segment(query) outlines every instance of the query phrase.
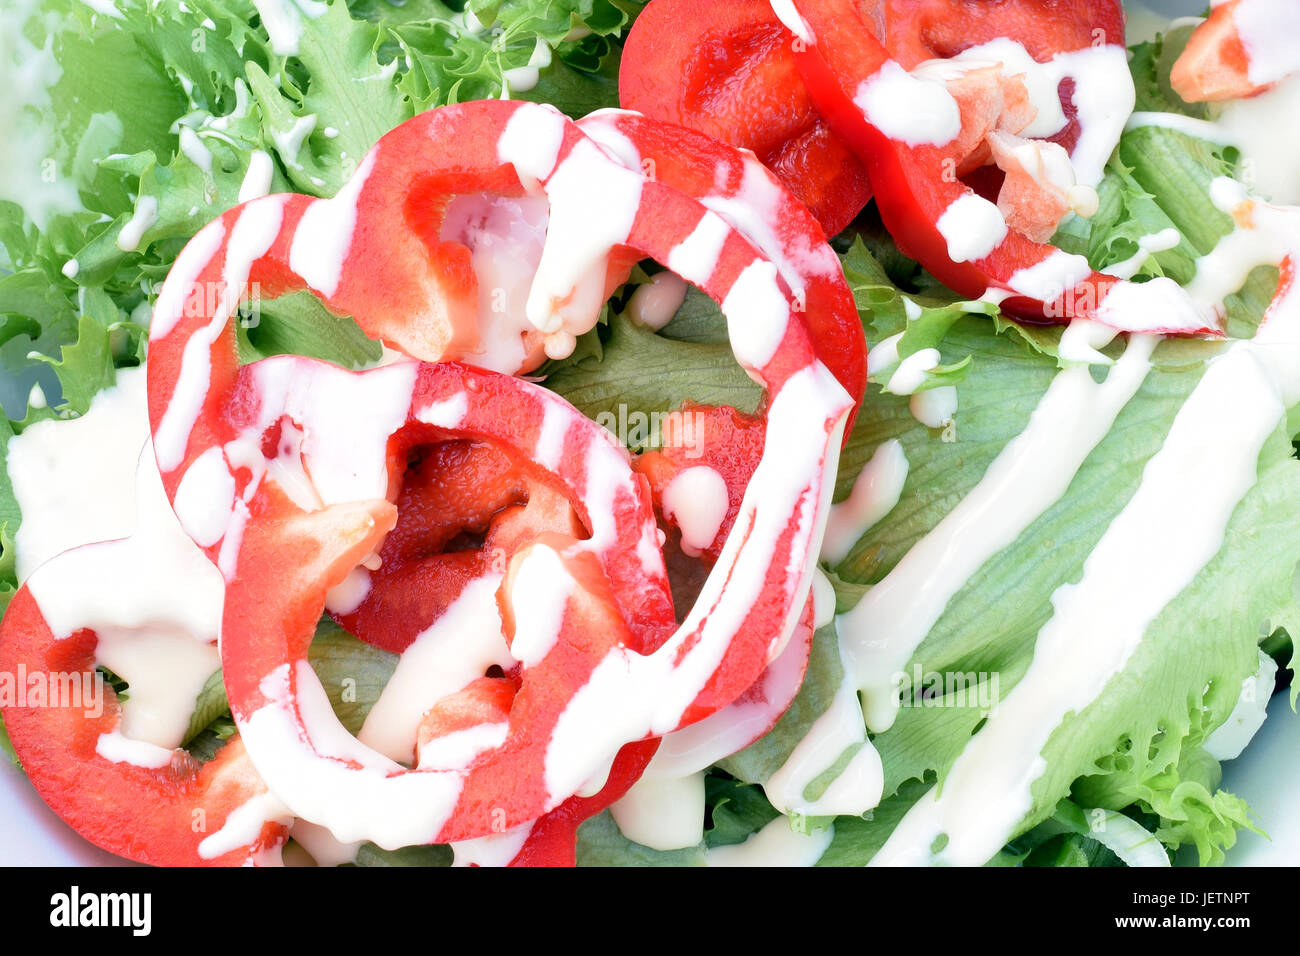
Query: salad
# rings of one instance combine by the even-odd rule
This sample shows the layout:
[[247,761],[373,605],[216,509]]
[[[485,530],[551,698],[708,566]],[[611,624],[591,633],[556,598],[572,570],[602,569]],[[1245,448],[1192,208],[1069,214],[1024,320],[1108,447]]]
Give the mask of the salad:
[[163,865],[1120,865],[1221,864],[1244,833],[1277,826],[1223,784],[1224,765],[1247,750],[1295,665],[1300,406],[1300,164],[1275,139],[1300,107],[1300,19],[1291,0],[1229,0],[1181,21],[1108,0],[902,3],[897,0],[467,0],[183,0],[27,0],[3,12],[13,138],[0,181],[0,354],[8,386],[0,475],[0,747],[71,829],[119,857]]

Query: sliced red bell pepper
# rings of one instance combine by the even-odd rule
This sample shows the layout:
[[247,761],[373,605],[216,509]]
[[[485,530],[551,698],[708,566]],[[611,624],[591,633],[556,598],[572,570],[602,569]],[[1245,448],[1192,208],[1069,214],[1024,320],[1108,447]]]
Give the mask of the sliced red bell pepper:
[[828,235],[838,234],[869,201],[872,191],[863,165],[832,133],[809,99],[792,57],[791,36],[773,13],[767,0],[731,0],[727,3],[703,4],[689,0],[653,0],[639,15],[624,42],[619,79],[620,105],[653,118],[692,128],[731,145],[751,149],[811,211]]
[[[267,790],[237,735],[229,739],[210,762],[201,764],[182,749],[173,750],[169,761],[140,766],[100,744],[106,736],[120,733],[121,710],[114,692],[96,671],[97,634],[84,628],[65,635],[54,633],[28,582],[16,592],[0,626],[0,672],[10,675],[41,675],[48,685],[83,688],[83,694],[3,707],[4,725],[29,780],[47,804],[83,837],[106,850],[138,862],[159,865],[238,865],[278,859],[278,848],[287,838],[287,827],[269,809]],[[67,553],[50,560],[33,574],[32,582],[57,573]],[[98,681],[104,698],[92,708],[84,690]],[[92,543],[79,550],[103,548]]]
[[1196,307],[1169,279],[1137,285],[1092,270],[1083,257],[1070,255],[1008,229],[998,210],[954,175],[970,150],[957,101],[939,81],[909,75],[872,32],[874,25],[853,0],[793,0],[805,41],[794,55],[812,99],[839,136],[866,162],[883,220],[900,248],[962,296],[977,297],[996,289],[1004,310],[1026,319],[1057,321],[1074,317],[1093,318],[1122,330],[1217,334],[1217,318]]
[[[664,493],[675,479],[690,468],[711,468],[721,479],[727,490],[727,509],[712,542],[699,550],[702,557],[711,563],[717,560],[738,514],[748,482],[762,457],[765,443],[765,428],[760,418],[745,415],[727,407],[702,406],[688,403],[682,408],[680,417],[671,418],[663,436],[662,447],[639,456],[634,467],[649,480],[656,507],[664,513]],[[666,520],[673,524],[679,523],[668,513]]]
[[[418,459],[408,466],[397,502],[399,520],[377,553],[379,566],[367,572],[365,593],[354,607],[330,610],[340,625],[363,641],[396,653],[404,651],[420,632],[436,621],[468,584],[496,566],[502,572],[509,554],[519,545],[544,530],[578,534],[582,525],[564,497],[529,477],[519,465],[491,446],[461,441],[449,442],[418,450]],[[482,538],[483,547],[473,546]]]
[[1045,61],[1055,54],[1100,44],[1124,44],[1124,15],[1121,5],[1113,0],[955,0],[858,0],[856,6],[874,35],[904,68],[910,70],[926,60],[951,58],[966,49],[1005,37],[1019,42],[1036,61]]
[[813,610],[811,598],[788,645],[746,692],[722,710],[661,739],[627,745],[613,764],[606,784],[595,797],[572,797],[533,824],[519,853],[510,861],[511,866],[575,866],[578,826],[621,799],[647,771],[663,776],[680,777],[695,773],[745,748],[772,729],[797,695],[809,662],[813,632]]
[[796,307],[809,330],[816,353],[854,400],[855,407],[845,428],[846,441],[866,385],[867,348],[861,320],[853,296],[843,279],[842,267],[818,225],[786,186],[752,155],[719,142],[702,133],[622,111],[608,110],[593,114],[577,122],[580,128],[597,141],[608,145],[612,156],[647,172],[660,182],[702,203],[720,216],[778,267],[778,272],[795,297]]
[[[227,578],[222,660],[233,710],[254,761],[272,789],[302,816],[329,826],[340,839],[368,838],[385,845],[467,839],[529,823],[585,785],[622,745],[703,719],[745,692],[785,646],[807,594],[842,426],[852,402],[817,359],[792,293],[771,261],[715,213],[661,182],[620,167],[597,144],[554,110],[505,102],[463,104],[423,114],[385,137],[366,158],[357,177],[337,198],[309,208],[301,197],[269,197],[233,210],[195,237],[165,286],[151,339],[150,414],[167,492],[172,495],[200,457],[220,453],[237,481],[224,535],[206,546]],[[681,272],[723,303],[740,363],[768,387],[768,452],[759,463],[733,534],[699,602],[670,639],[651,654],[637,653],[631,634],[654,629],[670,606],[649,498],[599,427],[536,386],[458,366],[398,364],[364,373],[346,373],[300,357],[238,366],[228,304],[216,314],[184,315],[180,306],[194,281],[222,281],[237,293],[248,280],[281,291],[304,284],[297,263],[334,308],[344,297],[364,329],[395,322],[378,305],[351,297],[363,286],[383,295],[377,276],[395,260],[376,254],[388,247],[422,249],[432,272],[449,253],[435,236],[441,196],[450,190],[519,195],[531,189],[551,202],[550,242],[571,224],[585,226],[579,281],[607,255],[629,261],[649,255]],[[506,725],[478,725],[466,738],[443,735],[424,749],[449,766],[407,771],[337,734],[304,658],[326,592],[380,544],[397,521],[393,504],[408,448],[450,439],[487,440],[562,488],[592,536],[586,541],[544,538],[523,548],[511,562],[501,599],[513,650],[524,664]],[[564,322],[569,304],[592,296],[586,285],[567,291],[550,275],[532,288]],[[608,703],[595,705],[594,722],[565,717],[613,682],[621,690]],[[569,590],[537,607],[537,591],[520,582],[540,578]],[[295,427],[279,432],[300,438],[265,444],[268,432],[287,415]],[[597,295],[617,269],[612,264],[593,283]],[[440,315],[436,298],[414,316]]]
[[[546,485],[529,478],[518,464],[489,445],[448,441],[426,450],[409,469],[398,500],[398,522],[379,551],[380,567],[369,573],[369,591],[356,611],[334,615],[341,625],[366,642],[400,653],[420,632],[435,622],[470,582],[495,569],[503,571],[510,555],[544,531],[578,536],[585,533],[569,501]],[[510,862],[511,866],[575,866],[577,826],[621,797],[639,777],[658,747],[657,739],[628,745],[616,758],[605,786],[594,797],[571,797],[530,825],[524,844]],[[443,549],[465,534],[486,536],[481,550],[443,553]]]
[[1213,5],[1207,19],[1196,27],[1171,71],[1170,86],[1187,102],[1206,102],[1251,97],[1267,90],[1286,77],[1300,71],[1300,14],[1291,0],[1224,0]]

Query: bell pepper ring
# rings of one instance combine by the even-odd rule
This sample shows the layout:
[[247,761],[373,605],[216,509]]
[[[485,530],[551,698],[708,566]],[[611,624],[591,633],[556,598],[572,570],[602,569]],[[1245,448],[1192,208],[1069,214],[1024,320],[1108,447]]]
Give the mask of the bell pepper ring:
[[[181,523],[211,531],[198,541],[215,560],[227,583],[222,650],[228,694],[248,752],[269,786],[294,812],[348,840],[368,839],[385,847],[465,840],[525,825],[603,778],[621,747],[699,721],[740,697],[787,644],[806,602],[844,421],[854,402],[820,361],[779,268],[720,216],[682,193],[618,163],[571,121],[546,106],[495,101],[442,108],[415,118],[379,141],[335,200],[271,196],[231,210],[190,241],[163,289],[151,334],[150,415],[160,469],[171,500],[207,501],[207,511]],[[240,368],[230,316],[250,280],[272,294],[308,286],[371,333],[396,321],[372,303],[349,311],[334,295],[365,272],[360,263],[384,238],[405,249],[423,248],[434,265],[458,257],[436,230],[452,192],[548,199],[547,240],[527,297],[544,335],[575,334],[615,272],[611,259],[657,258],[721,302],[739,362],[767,388],[767,444],[728,540],[694,608],[668,640],[649,654],[633,650],[635,623],[662,619],[653,603],[670,601],[652,508],[623,451],[598,427],[537,386],[460,364],[405,362],[353,374],[306,358],[277,357]],[[481,721],[426,737],[417,769],[407,770],[343,733],[304,657],[327,593],[374,550],[397,521],[393,503],[408,447],[460,438],[490,442],[558,483],[590,528],[590,539],[539,538],[512,557],[499,595],[512,653],[522,664],[506,720]],[[184,314],[191,288],[208,281],[226,289],[215,313]],[[442,300],[430,294],[413,321],[440,328]],[[558,440],[545,436],[548,409],[567,409],[570,417]],[[177,495],[186,482],[236,490],[220,497]],[[455,694],[430,711],[434,731],[454,726],[440,708],[456,708]],[[447,339],[425,336],[421,358],[445,358]],[[267,447],[263,439],[288,416],[290,442]],[[630,553],[643,565],[635,573],[619,567]]]
[[[220,603],[219,578],[209,601],[199,599],[205,588],[196,584],[190,592],[192,602],[174,622],[156,608],[143,615],[122,596],[142,578],[152,587],[166,587],[158,579],[177,570],[158,567],[159,553],[158,530],[143,519],[135,534],[125,539],[84,545],[59,554],[37,568],[15,594],[0,625],[0,673],[47,675],[48,694],[39,700],[32,697],[4,706],[5,729],[30,781],[47,804],[86,839],[108,851],[138,862],[157,865],[245,865],[277,862],[292,817],[269,792],[253,766],[238,735],[228,738],[210,761],[202,764],[186,751],[131,737],[124,732],[124,713],[115,691],[96,670],[102,635],[111,628],[114,642],[150,641],[172,628],[181,642],[215,624]],[[148,449],[136,481],[144,494],[164,496]],[[184,574],[215,574],[197,554],[198,566],[181,569]],[[74,597],[67,592],[71,580],[81,589]],[[172,530],[192,552],[179,527]]]
[[[747,691],[724,708],[657,741],[655,748],[633,754],[634,744],[624,748],[611,771],[607,784],[595,798],[573,797],[532,825],[512,866],[568,866],[576,864],[577,828],[583,821],[616,803],[643,777],[678,778],[692,775],[752,744],[774,727],[799,692],[809,662],[814,628],[813,600],[811,596],[799,626],[787,645]],[[663,492],[677,476],[691,468],[711,469],[726,491],[726,510],[710,544],[699,549],[698,565],[712,565],[737,515],[744,493],[763,451],[763,421],[728,408],[686,405],[683,416],[663,433],[663,450],[647,452],[636,459],[634,468],[649,479],[657,510],[670,526],[680,518],[663,506]],[[690,437],[673,434],[676,427],[693,429]]]
[[807,325],[818,358],[827,366],[855,402],[845,429],[846,441],[865,391],[867,372],[867,348],[861,319],[837,258],[815,218],[773,172],[766,168],[751,151],[731,147],[695,130],[654,120],[628,110],[600,110],[578,121],[578,126],[617,160],[700,202],[753,244],[777,269],[780,277],[793,293],[796,311]]
[[744,749],[772,729],[796,696],[808,666],[813,636],[813,607],[811,598],[795,632],[786,647],[747,691],[722,710],[660,739],[626,746],[613,765],[605,787],[594,797],[572,797],[539,819],[530,828],[519,852],[511,859],[509,866],[575,866],[578,825],[620,800],[642,777],[684,777],[702,770],[725,757]]
[[[971,130],[970,117],[986,99],[983,84],[998,77],[979,77],[968,62],[932,61],[915,73],[907,72],[878,39],[853,0],[797,0],[780,6],[800,40],[794,57],[815,104],[838,135],[867,165],[882,218],[898,245],[948,286],[966,297],[992,296],[1007,313],[1035,322],[1092,319],[1121,331],[1222,335],[1218,315],[1196,304],[1166,276],[1138,284],[1094,271],[1085,258],[1034,240],[1008,226],[1008,213],[961,181],[959,170],[979,138],[998,139],[999,116],[981,117],[981,125]],[[1098,97],[1115,99],[1114,109],[1099,103],[1094,118],[1079,114],[1080,132],[1070,160],[1086,156],[1093,167],[1104,162],[1130,108],[1118,108],[1119,92],[1099,88]],[[1124,48],[1107,39],[1103,48],[1058,54],[1053,70],[1078,71],[1072,96],[1077,104],[1095,78],[1125,70]],[[1085,56],[1113,58],[1114,63],[1095,63],[1095,71],[1059,57]],[[1002,142],[1009,153],[1019,144],[1046,150],[1035,141],[1010,136]],[[952,74],[973,79],[969,88],[945,85]],[[990,60],[1008,54],[990,51]]]
[[[466,627],[464,611],[443,617],[483,583],[495,588],[513,551],[545,530],[581,536],[581,522],[563,495],[528,476],[522,467],[488,445],[459,441],[432,446],[409,470],[398,499],[398,522],[377,553],[379,568],[356,568],[339,590],[327,596],[327,609],[345,629],[367,642],[401,654],[418,638],[422,643],[417,655],[424,676],[420,699],[432,702],[495,664],[503,668],[518,668],[509,655],[498,615],[470,606],[470,613],[482,617]],[[489,845],[501,840],[507,854],[516,840],[523,841],[508,863],[513,866],[570,866],[576,863],[577,826],[621,797],[636,780],[659,745],[656,740],[627,745],[615,760],[605,786],[593,797],[574,796],[517,833],[506,833],[487,838]],[[413,763],[414,739],[404,692],[398,694],[397,715],[384,708],[387,692],[368,717],[360,739],[401,763]],[[501,849],[494,845],[485,848],[454,845],[457,861],[501,861]],[[484,534],[484,545],[479,551],[442,551],[449,543],[464,535]],[[648,649],[674,628],[671,617],[656,631],[638,636]],[[340,612],[337,601],[348,602]]]

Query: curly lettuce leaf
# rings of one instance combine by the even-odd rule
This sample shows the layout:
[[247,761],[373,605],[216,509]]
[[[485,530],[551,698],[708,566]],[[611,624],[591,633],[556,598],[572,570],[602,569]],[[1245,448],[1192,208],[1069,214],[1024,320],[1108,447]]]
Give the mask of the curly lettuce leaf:
[[[1223,823],[1244,824],[1242,808],[1204,783],[1193,795],[1177,771],[1185,751],[1192,751],[1234,707],[1242,680],[1256,670],[1261,622],[1290,623],[1296,612],[1290,577],[1300,558],[1300,545],[1269,530],[1300,519],[1300,464],[1292,456],[1290,436],[1281,423],[1260,459],[1258,482],[1237,507],[1220,554],[1155,621],[1128,665],[1097,701],[1056,730],[1044,752],[1049,770],[1035,785],[1030,824],[1049,811],[1079,777],[1116,775],[1112,801],[1094,792],[1089,803],[1118,809],[1139,801],[1161,815],[1161,839],[1197,841],[1207,862],[1232,841]],[[957,593],[912,660],[925,672],[996,673],[1005,694],[1026,670],[1037,633],[1051,614],[1050,597],[1060,582],[1077,579],[1093,546],[1135,489],[1147,460],[1160,446],[1170,422],[1203,372],[1203,363],[1168,364],[1158,350],[1156,368],[1082,469],[1068,491],[1001,554],[993,556]],[[977,363],[969,381],[958,386],[963,426],[957,443],[936,442],[909,420],[900,401],[884,397],[865,409],[849,449],[870,433],[872,447],[891,436],[903,441],[911,466],[903,504],[867,533],[837,570],[842,577],[867,583],[880,578],[979,479],[994,454],[1020,429],[1055,370],[1049,357],[1027,354],[973,319],[949,334],[950,342],[994,349],[995,358]],[[874,739],[888,773],[887,791],[934,771],[940,780],[982,718],[978,709],[936,706],[903,708],[894,727]]]
[[[330,195],[343,183],[375,140],[419,110],[476,95],[501,96],[507,73],[524,67],[544,47],[552,65],[537,67],[539,92],[553,92],[575,114],[612,104],[619,34],[642,5],[624,0],[530,0],[472,5],[477,18],[435,1],[332,3],[301,17],[292,49],[272,38],[251,0],[205,0],[159,7],[141,0],[116,0],[117,17],[102,15],[77,0],[18,3],[3,13],[3,26],[15,39],[14,56],[0,65],[13,94],[3,106],[13,134],[0,174],[0,265],[11,274],[0,276],[0,365],[30,383],[32,351],[57,360],[63,347],[78,344],[85,291],[101,290],[138,326],[145,326],[153,298],[182,244],[204,224],[236,203],[246,186]],[[270,182],[249,173],[269,155]]]

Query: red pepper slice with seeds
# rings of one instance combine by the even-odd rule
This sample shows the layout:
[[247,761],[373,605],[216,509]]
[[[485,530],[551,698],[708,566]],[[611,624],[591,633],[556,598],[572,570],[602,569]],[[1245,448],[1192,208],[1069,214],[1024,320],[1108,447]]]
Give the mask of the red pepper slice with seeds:
[[[926,72],[909,73],[872,31],[879,28],[854,0],[793,0],[790,17],[801,40],[794,57],[814,103],[836,132],[866,163],[882,218],[899,247],[959,294],[974,298],[993,291],[1005,312],[1035,321],[1061,321],[1076,317],[1094,319],[1124,331],[1218,335],[1218,318],[1198,308],[1167,278],[1134,284],[1094,271],[1082,256],[1071,255],[1008,227],[1018,203],[996,205],[962,180],[963,167],[987,140],[996,152],[999,141],[1009,155],[1026,143],[1043,160],[1041,142],[1014,136],[1036,116],[1016,72],[1022,66],[1003,62],[990,53],[991,64],[941,61]],[[1124,57],[1118,35],[1099,49]],[[1076,102],[1090,78],[1080,66],[1081,79],[1071,94]],[[1122,125],[1123,108],[1107,112],[1109,126]],[[1115,5],[1105,0],[1096,7],[1104,12]]]
[[[164,288],[151,339],[150,412],[159,464],[169,493],[220,464],[236,486],[230,500],[208,502],[226,520],[221,538],[203,543],[227,578],[222,654],[229,698],[253,762],[292,810],[348,839],[370,839],[385,846],[470,839],[528,824],[600,778],[621,747],[701,720],[742,695],[786,646],[806,599],[844,420],[853,403],[818,358],[795,297],[775,264],[719,214],[667,185],[617,164],[601,145],[555,111],[530,104],[486,102],[439,109],[407,123],[376,144],[353,181],[333,201],[271,196],[232,210],[190,242]],[[549,200],[548,248],[531,283],[529,318],[550,342],[575,334],[625,263],[647,256],[663,261],[721,302],[740,363],[767,386],[767,452],[756,469],[731,536],[692,613],[655,651],[641,653],[635,634],[659,626],[670,603],[650,499],[604,431],[535,385],[461,365],[406,362],[353,374],[308,359],[279,357],[240,368],[227,305],[213,314],[186,315],[181,307],[193,282],[223,282],[233,296],[250,280],[275,293],[308,285],[374,335],[409,317],[418,333],[397,342],[418,358],[447,358],[456,350],[442,292],[462,256],[438,229],[451,195],[471,192]],[[395,498],[408,448],[448,440],[488,441],[561,488],[590,532],[586,540],[550,533],[522,547],[510,561],[499,597],[512,652],[522,665],[518,678],[484,678],[430,710],[417,769],[406,770],[338,732],[304,656],[327,592],[373,552],[396,523]],[[380,279],[401,262],[425,301],[388,297]],[[509,699],[507,720],[483,720],[484,702]]]

